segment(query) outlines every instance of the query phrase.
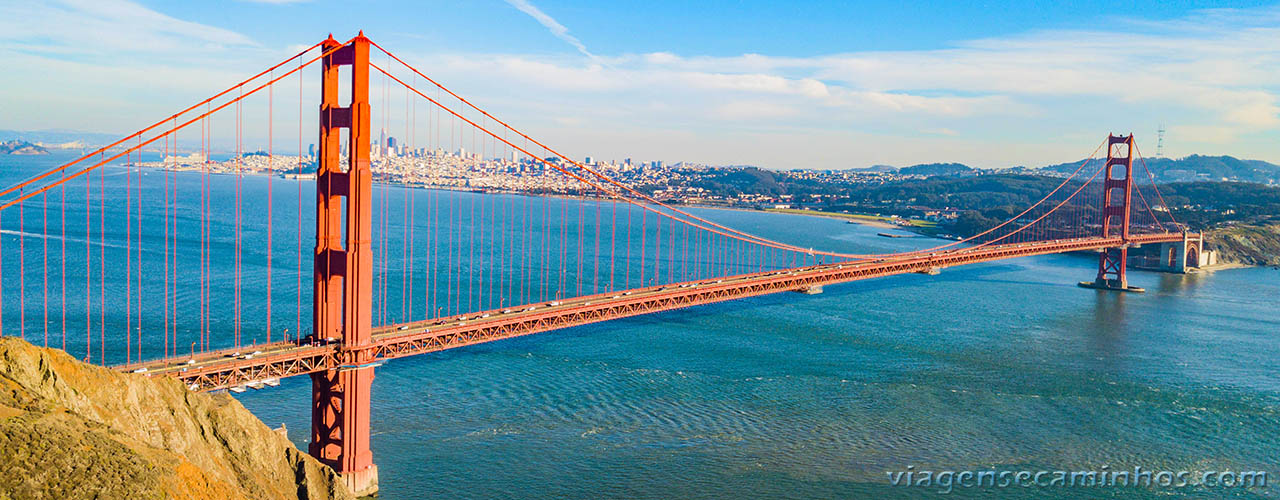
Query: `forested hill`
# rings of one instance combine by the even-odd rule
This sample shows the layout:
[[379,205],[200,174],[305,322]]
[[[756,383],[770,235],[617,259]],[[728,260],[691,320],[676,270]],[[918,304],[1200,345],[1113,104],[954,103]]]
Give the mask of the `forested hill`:
[[[1159,182],[1216,181],[1241,181],[1268,184],[1280,184],[1280,166],[1261,160],[1246,160],[1228,156],[1191,155],[1184,158],[1175,159],[1167,158],[1147,158],[1142,161]],[[1076,169],[1083,160],[1047,166],[1043,170],[1069,174]],[[1135,176],[1145,176],[1140,163],[1135,165]]]
[[895,171],[898,175],[941,176],[977,174],[974,168],[958,163],[933,163],[931,164],[923,164],[900,168]]
[[[1008,219],[1043,197],[1063,181],[1059,178],[1024,175],[987,175],[979,177],[935,177],[875,185],[865,184],[849,186],[849,201],[822,208],[831,211],[871,211],[912,216],[922,216],[926,208],[949,208],[961,211],[958,219],[942,230],[959,235],[973,235]],[[1207,232],[1212,249],[1221,251],[1223,261],[1262,265],[1280,265],[1280,187],[1247,182],[1180,182],[1159,185],[1162,195],[1172,208],[1173,218],[1194,230]]]
[[[911,207],[980,211],[994,217],[1004,214],[1011,215],[1039,200],[1062,182],[1063,178],[1024,174],[991,174],[975,176],[938,176],[883,181],[816,179],[791,173],[750,168],[707,172],[689,184],[717,194],[790,195],[797,200],[808,200],[811,195],[821,195],[822,202],[805,204],[820,210],[872,211],[913,215]],[[1160,183],[1160,191],[1178,219],[1198,227],[1206,227],[1228,221],[1249,221],[1261,217],[1280,217],[1280,187],[1248,182],[1197,182]]]
[[[978,177],[935,177],[881,184],[859,184],[846,187],[850,201],[865,205],[896,206],[915,206],[979,211],[992,217],[1011,215],[1039,200],[1062,182],[1061,178],[1026,175],[987,175]],[[1227,221],[1246,221],[1261,217],[1280,217],[1280,187],[1241,182],[1187,182],[1160,184],[1161,193],[1178,219],[1195,227],[1204,227]]]

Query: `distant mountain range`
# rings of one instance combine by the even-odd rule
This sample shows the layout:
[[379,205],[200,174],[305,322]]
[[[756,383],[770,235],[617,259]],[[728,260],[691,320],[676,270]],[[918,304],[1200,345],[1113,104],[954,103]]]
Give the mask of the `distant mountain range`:
[[[1152,158],[1143,160],[1157,182],[1222,181],[1253,182],[1265,184],[1280,184],[1280,166],[1261,160],[1244,160],[1229,156],[1192,155],[1182,158]],[[923,177],[952,176],[958,177],[987,174],[1006,173],[1035,174],[1039,172],[1052,172],[1058,174],[1069,174],[1077,169],[1084,160],[1076,161],[1037,168],[1015,167],[1003,169],[978,169],[959,163],[940,163],[922,164],[905,167],[896,167],[885,165],[877,165],[855,171],[919,176]],[[1141,163],[1134,165],[1136,176],[1146,176]]]

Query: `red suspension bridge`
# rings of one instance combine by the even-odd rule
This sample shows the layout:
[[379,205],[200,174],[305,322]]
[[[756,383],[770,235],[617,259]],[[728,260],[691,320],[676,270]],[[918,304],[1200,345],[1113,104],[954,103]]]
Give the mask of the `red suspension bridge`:
[[[1051,192],[1013,217],[979,234],[930,248],[896,253],[854,254],[789,244],[728,227],[629,187],[591,164],[575,161],[474,105],[361,34],[343,44],[331,38],[110,145],[0,190],[0,332],[55,346],[117,369],[179,378],[193,390],[237,389],[306,373],[313,380],[310,454],[339,470],[355,492],[376,489],[376,470],[369,447],[370,386],[376,365],[385,360],[601,321],[784,291],[820,292],[824,285],[1032,255],[1097,250],[1097,277],[1083,286],[1130,291],[1125,272],[1130,247],[1160,244],[1162,267],[1181,269],[1200,250],[1200,238],[1175,221],[1130,136],[1110,136]],[[402,133],[400,146],[371,135],[375,125]],[[320,86],[309,86],[302,70],[319,66]],[[304,138],[319,129],[316,151],[303,151]]]

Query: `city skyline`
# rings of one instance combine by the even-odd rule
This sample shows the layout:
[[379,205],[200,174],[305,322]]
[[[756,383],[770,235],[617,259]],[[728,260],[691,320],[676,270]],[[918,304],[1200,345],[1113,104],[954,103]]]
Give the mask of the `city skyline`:
[[[1162,6],[1160,19],[1147,15],[1142,2],[1116,12],[1099,3],[1056,9],[1051,21],[1031,19],[1024,4],[1009,1],[996,10],[963,7],[931,8],[929,15],[864,31],[850,15],[890,16],[887,3],[850,8],[810,2],[789,12],[724,13],[720,4],[704,5],[740,30],[690,30],[690,9],[660,4],[637,18],[629,15],[640,8],[626,5],[607,17],[580,3],[512,1],[508,3],[355,5],[352,16],[331,20],[344,4],[324,2],[234,3],[218,14],[210,6],[128,1],[2,5],[0,49],[25,76],[7,83],[0,119],[9,129],[85,129],[110,117],[117,129],[89,131],[123,134],[244,75],[245,69],[280,57],[328,32],[344,38],[358,29],[406,48],[405,57],[519,127],[578,158],[640,158],[719,165],[749,164],[778,169],[803,168],[832,169],[954,161],[980,167],[1035,166],[1070,160],[1107,132],[1135,132],[1143,153],[1154,156],[1157,127],[1166,123],[1165,155],[1214,154],[1279,161],[1277,83],[1265,68],[1276,61],[1277,7],[1238,3],[1236,8],[1198,10],[1188,5]],[[438,20],[412,32],[412,19]],[[70,75],[106,75],[90,83]],[[137,26],[127,34],[109,27]],[[822,11],[840,19],[817,19]],[[69,35],[60,27],[82,27]]]

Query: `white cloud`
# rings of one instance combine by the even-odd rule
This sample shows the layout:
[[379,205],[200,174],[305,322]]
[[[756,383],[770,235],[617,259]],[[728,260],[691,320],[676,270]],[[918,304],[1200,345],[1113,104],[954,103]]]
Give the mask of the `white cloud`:
[[49,2],[20,2],[0,3],[0,57],[17,69],[23,77],[4,80],[0,100],[0,123],[8,124],[5,128],[30,129],[57,128],[127,134],[209,96],[294,53],[278,48],[267,48],[240,32],[176,18],[128,0],[58,0]]
[[[1280,156],[1275,146],[1260,146],[1259,133],[1274,138],[1280,126],[1279,82],[1274,68],[1280,66],[1279,8],[1246,11],[1216,10],[1195,13],[1185,19],[1159,22],[1116,19],[1114,31],[1099,28],[1032,32],[1015,36],[974,40],[935,50],[861,52],[803,57],[779,57],[756,54],[716,57],[661,52],[607,57],[604,67],[567,59],[501,56],[501,67],[493,67],[482,55],[470,58],[471,69],[484,74],[502,74],[502,81],[533,85],[544,111],[552,101],[589,99],[607,111],[593,110],[601,119],[679,122],[729,135],[770,125],[777,130],[845,128],[889,134],[926,134],[940,140],[1025,141],[1029,134],[1041,134],[1050,142],[1108,132],[1154,129],[1156,123],[1171,119],[1170,130],[1197,131],[1170,135],[1167,150],[1189,152],[1240,145],[1240,155]],[[1080,155],[1076,145],[1050,147],[1035,157],[1023,157],[1009,148],[988,151],[989,157],[960,159],[986,165],[1039,164]],[[628,102],[662,102],[676,114],[662,118],[645,115],[646,109]],[[772,123],[735,124],[726,122],[756,117],[773,119]],[[452,80],[468,82],[468,75],[438,66]],[[591,106],[577,104],[562,109],[579,113]],[[918,155],[909,161],[952,159]],[[779,155],[769,159],[780,167],[788,160]],[[583,127],[601,127],[589,121]]]
[[578,51],[587,56],[593,58],[595,57],[580,40],[568,33],[569,29],[564,26],[532,4],[527,0],[505,0],[509,4],[533,18],[538,22],[545,27],[556,37],[575,47]]
[[714,111],[720,118],[730,120],[742,120],[773,119],[798,115],[798,110],[793,107],[768,101],[744,101],[733,101],[717,106]]
[[20,50],[54,56],[81,55],[88,53],[159,53],[182,50],[204,52],[232,47],[240,48],[257,46],[250,38],[237,32],[174,18],[128,0],[61,0],[50,2],[14,2],[0,5],[0,43]]

